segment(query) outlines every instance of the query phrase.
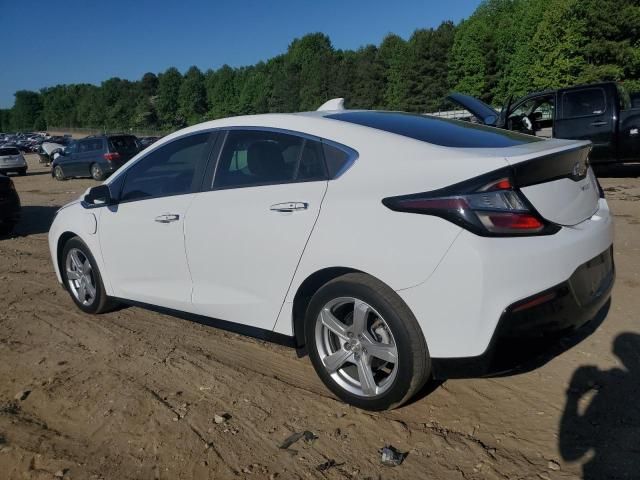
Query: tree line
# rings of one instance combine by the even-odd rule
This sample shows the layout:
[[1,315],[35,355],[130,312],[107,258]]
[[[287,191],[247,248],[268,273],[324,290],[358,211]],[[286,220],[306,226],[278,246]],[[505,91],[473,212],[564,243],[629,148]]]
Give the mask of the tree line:
[[436,28],[418,29],[406,40],[395,34],[388,34],[379,45],[367,45],[355,50],[335,49],[327,35],[313,33],[292,41],[285,53],[255,65],[236,68],[227,65],[203,72],[194,65],[183,74],[173,67],[159,74],[148,72],[137,82],[114,77],[98,85],[84,84],[58,85],[37,91],[16,91],[14,107],[0,111],[0,131],[44,130],[48,127],[87,127],[111,130],[146,129],[171,130],[210,119],[243,114],[313,110],[330,98],[345,97],[348,108],[399,110],[422,113],[451,108],[442,102],[448,91],[454,90],[476,96],[491,104],[499,105],[511,95],[521,95],[533,91],[605,80],[621,81],[630,91],[640,91],[640,6],[637,0],[484,0],[469,18],[457,24],[447,20]]

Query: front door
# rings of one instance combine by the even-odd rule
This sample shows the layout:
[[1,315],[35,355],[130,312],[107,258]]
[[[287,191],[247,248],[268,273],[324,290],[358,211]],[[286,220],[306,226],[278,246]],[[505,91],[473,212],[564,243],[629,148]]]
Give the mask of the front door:
[[186,247],[193,284],[193,308],[196,313],[220,319],[268,330],[273,328],[300,259],[318,216],[327,185],[326,175],[320,141],[277,132],[256,130],[232,130],[228,134],[220,155],[211,191],[197,194],[187,214],[186,233]]
[[561,111],[556,124],[555,137],[565,139],[589,140],[594,144],[590,157],[593,160],[613,158],[614,154],[614,135],[613,114],[607,107],[607,102],[605,90],[598,87],[567,90],[559,93]]
[[180,310],[188,310],[191,303],[191,280],[185,252],[184,237],[185,217],[194,196],[194,191],[199,188],[209,148],[210,133],[201,133],[174,140],[143,157],[124,172],[124,180],[117,205],[104,208],[99,219],[99,229],[100,241],[108,278],[116,296],[123,298]]

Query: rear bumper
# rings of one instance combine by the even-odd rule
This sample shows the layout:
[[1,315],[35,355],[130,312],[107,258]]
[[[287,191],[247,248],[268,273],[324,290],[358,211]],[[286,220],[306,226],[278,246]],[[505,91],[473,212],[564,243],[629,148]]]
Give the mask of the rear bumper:
[[481,356],[466,358],[447,358],[433,359],[434,376],[438,378],[459,378],[485,376],[493,376],[516,371],[525,371],[540,366],[578,343],[595,331],[606,315],[615,278],[615,269],[613,259],[613,248],[611,247],[579,267],[568,280],[552,288],[510,305],[502,314],[489,346]]
[[424,334],[432,358],[471,358],[483,355],[490,347],[502,317],[511,307],[532,297],[568,282],[581,266],[610,248],[613,243],[613,223],[606,201],[600,198],[598,210],[592,217],[573,227],[564,227],[554,235],[514,238],[485,238],[463,231],[456,239],[429,279],[419,285],[397,291],[416,317]]
[[22,171],[27,171],[28,167],[25,161],[24,163],[12,165],[10,166],[0,166],[0,173],[10,173]]

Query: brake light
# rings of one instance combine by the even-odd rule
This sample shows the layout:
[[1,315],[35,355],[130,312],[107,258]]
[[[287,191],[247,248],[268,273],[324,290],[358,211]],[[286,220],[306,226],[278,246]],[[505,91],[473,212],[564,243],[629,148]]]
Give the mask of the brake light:
[[494,176],[494,178],[481,178],[455,185],[449,188],[434,192],[387,198],[382,201],[384,205],[395,211],[438,216],[453,222],[477,234],[485,236],[511,236],[555,233],[559,227],[545,223],[516,187],[510,176]]
[[112,161],[117,160],[120,158],[120,154],[117,152],[114,152],[110,153],[105,153],[103,156],[106,160],[111,162]]

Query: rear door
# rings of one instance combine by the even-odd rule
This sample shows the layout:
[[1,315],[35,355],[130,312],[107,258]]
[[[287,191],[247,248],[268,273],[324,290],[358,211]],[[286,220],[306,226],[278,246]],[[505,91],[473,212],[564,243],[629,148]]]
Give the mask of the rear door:
[[559,114],[555,126],[554,137],[565,139],[590,140],[593,144],[593,148],[590,159],[595,162],[613,158],[615,154],[615,136],[614,113],[610,111],[610,103],[605,89],[601,87],[587,87],[579,89],[561,90],[558,95],[559,101]]
[[282,132],[249,129],[245,130],[230,130],[226,135],[219,157],[211,190],[197,194],[187,214],[186,233],[186,247],[193,284],[193,308],[196,313],[263,329],[272,330],[303,251],[317,219],[327,186],[327,178],[321,144],[318,140]]

